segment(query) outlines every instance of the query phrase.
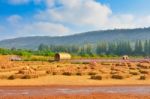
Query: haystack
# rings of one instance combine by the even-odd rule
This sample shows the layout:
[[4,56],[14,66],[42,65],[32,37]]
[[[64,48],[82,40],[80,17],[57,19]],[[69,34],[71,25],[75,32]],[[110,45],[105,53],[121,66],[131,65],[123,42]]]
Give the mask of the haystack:
[[25,67],[18,71],[20,72],[17,73],[22,74],[36,74],[36,71],[28,66]]
[[127,55],[125,55],[121,58],[124,60],[128,60],[129,58],[129,56]]
[[9,60],[14,61],[21,61],[23,59],[19,56],[13,56],[9,58],[11,59]]
[[71,55],[68,53],[56,53],[55,56],[55,61],[68,60],[72,59],[71,58]]

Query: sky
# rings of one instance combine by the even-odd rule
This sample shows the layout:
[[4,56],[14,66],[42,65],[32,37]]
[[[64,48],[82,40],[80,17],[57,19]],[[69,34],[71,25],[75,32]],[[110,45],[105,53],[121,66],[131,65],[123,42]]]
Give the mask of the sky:
[[100,30],[115,29],[138,28],[150,27],[150,0],[0,0],[0,40],[19,37],[32,36],[60,36],[69,35],[90,31]]

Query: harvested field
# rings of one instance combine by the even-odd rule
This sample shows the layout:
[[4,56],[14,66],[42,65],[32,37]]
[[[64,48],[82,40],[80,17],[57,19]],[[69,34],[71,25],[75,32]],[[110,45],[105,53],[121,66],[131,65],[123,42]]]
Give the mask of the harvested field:
[[[132,62],[128,60],[123,61],[123,60],[114,62],[101,60],[101,61],[97,59],[96,61],[91,60],[81,60],[80,64],[75,63],[71,60],[72,61],[51,62],[35,61],[10,61],[8,58],[12,56],[0,56],[0,75],[1,83],[0,85],[5,85],[5,81],[6,83],[9,79],[9,82],[10,85],[17,85],[18,80],[22,81],[22,79],[31,79],[27,81],[25,85],[32,85],[32,79],[37,85],[44,84],[42,85],[52,84],[54,83],[51,82],[55,82],[54,84],[73,84],[79,85],[80,84],[74,81],[79,81],[81,86],[83,84],[82,81],[86,81],[87,84],[109,84],[104,82],[111,82],[112,84],[117,82],[121,82],[117,80],[120,80],[124,82],[125,85],[128,80],[132,85],[131,81],[134,81],[134,84],[144,84],[149,83],[150,67],[149,69],[150,63],[150,62],[143,62],[145,61],[140,62],[140,61]],[[40,80],[42,81],[42,79],[45,80],[47,79],[46,83],[42,82],[41,84]],[[98,80],[102,78],[101,82],[96,80],[93,82],[93,78]],[[62,82],[57,81],[53,78],[57,78]],[[143,81],[142,83],[140,79],[144,80]],[[71,76],[67,78],[66,77],[66,76]],[[70,82],[66,83],[66,81]],[[92,82],[92,83],[88,83],[88,82]],[[21,83],[22,85],[25,83]],[[10,80],[14,80],[12,81],[10,81]],[[73,60],[76,61],[78,60]],[[53,81],[48,81],[51,80]]]

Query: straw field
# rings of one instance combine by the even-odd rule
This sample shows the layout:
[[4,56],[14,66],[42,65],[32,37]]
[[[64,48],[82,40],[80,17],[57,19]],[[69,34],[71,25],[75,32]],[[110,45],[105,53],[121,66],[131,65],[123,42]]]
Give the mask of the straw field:
[[[112,62],[114,63],[108,62],[99,62],[81,63],[80,64],[74,63],[67,61],[58,62],[34,61],[10,61],[9,58],[11,56],[0,56],[0,79],[2,83],[1,84],[1,85],[5,85],[5,83],[12,82],[16,85],[19,85],[20,83],[17,84],[18,81],[23,81],[25,80],[29,83],[25,83],[30,86],[32,82],[36,82],[37,85],[43,84],[77,84],[78,81],[80,85],[81,84],[88,83],[92,85],[97,84],[101,84],[104,82],[109,82],[113,83],[114,82],[118,84],[122,84],[123,82],[130,81],[128,82],[133,81],[138,84],[142,84],[147,84],[150,80],[150,63],[148,62]],[[42,79],[47,80],[47,81],[41,83]],[[61,82],[57,81],[58,79],[63,82]],[[52,80],[54,81],[50,81],[50,79]],[[16,83],[13,82],[17,81],[16,82]],[[10,85],[8,84],[6,84],[6,85]]]

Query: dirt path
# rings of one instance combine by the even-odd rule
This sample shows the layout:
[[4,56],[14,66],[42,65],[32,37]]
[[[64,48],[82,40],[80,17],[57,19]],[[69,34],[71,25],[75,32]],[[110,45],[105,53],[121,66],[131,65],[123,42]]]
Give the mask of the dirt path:
[[37,99],[86,99],[101,99],[99,98],[108,99],[145,99],[150,99],[150,86],[87,86],[83,87],[79,86],[51,86],[53,87],[49,86],[39,86],[37,87],[0,87],[0,99]]

